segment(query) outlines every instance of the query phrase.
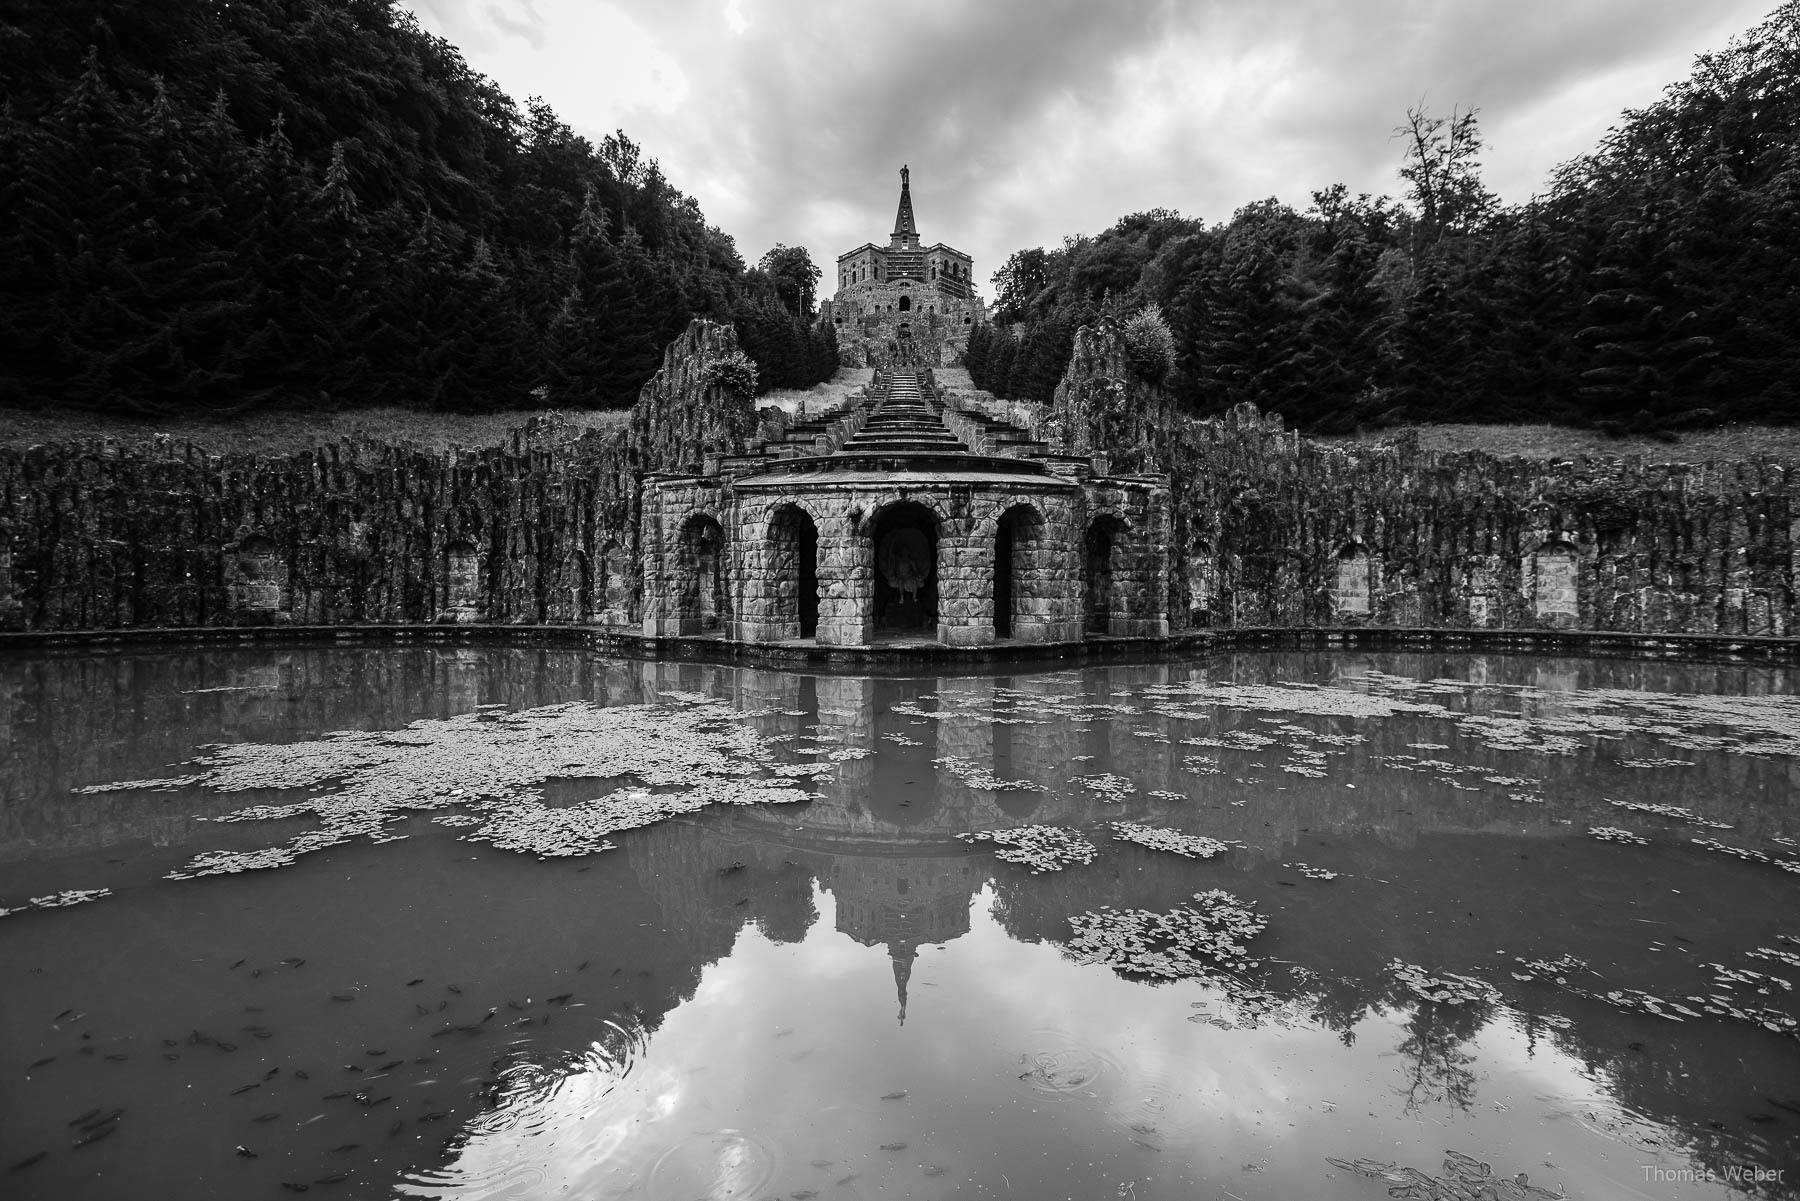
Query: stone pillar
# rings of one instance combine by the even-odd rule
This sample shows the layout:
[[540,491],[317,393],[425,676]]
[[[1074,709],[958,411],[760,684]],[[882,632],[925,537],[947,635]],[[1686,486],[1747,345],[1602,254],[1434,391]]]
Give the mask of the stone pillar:
[[993,640],[994,567],[991,541],[977,535],[978,524],[963,504],[942,522],[937,547],[938,599],[938,641],[951,646],[989,645]]
[[816,642],[820,645],[859,646],[871,643],[873,635],[874,551],[870,538],[861,532],[848,513],[825,518],[819,526],[818,553],[819,616]]
[[1032,590],[1033,632],[1016,635],[1025,640],[1051,642],[1079,642],[1082,638],[1084,622],[1082,549],[1084,532],[1068,499],[1046,500],[1045,513],[1046,519],[1040,542],[1035,549],[1033,573],[1036,577]]

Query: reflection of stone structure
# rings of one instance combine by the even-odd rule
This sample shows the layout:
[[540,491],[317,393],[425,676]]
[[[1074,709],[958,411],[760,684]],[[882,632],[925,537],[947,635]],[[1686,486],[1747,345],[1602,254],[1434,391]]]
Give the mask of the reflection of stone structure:
[[1092,635],[1166,634],[1165,485],[1159,476],[1109,476],[1104,459],[1054,455],[1024,432],[975,411],[958,409],[927,374],[898,370],[877,375],[873,389],[833,415],[788,429],[783,440],[751,444],[749,453],[709,460],[700,473],[650,476],[642,503],[646,635],[693,635],[718,631],[747,643],[815,639],[818,645],[869,645],[883,635],[898,635],[964,647],[1007,639],[1031,643],[1073,642]]
[[895,226],[886,248],[867,243],[838,257],[836,296],[821,305],[820,321],[834,326],[845,361],[857,365],[890,365],[899,363],[940,367],[955,362],[967,343],[970,330],[986,321],[985,307],[973,289],[972,258],[942,243],[923,248],[914,220],[908,167],[901,167],[902,186]]

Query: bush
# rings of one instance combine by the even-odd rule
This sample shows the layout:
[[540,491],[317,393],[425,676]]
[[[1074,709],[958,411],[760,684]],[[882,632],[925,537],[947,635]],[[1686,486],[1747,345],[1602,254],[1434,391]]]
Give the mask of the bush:
[[735,350],[730,355],[708,362],[705,371],[707,382],[746,396],[755,396],[758,374],[756,363],[741,350]]
[[1148,305],[1125,320],[1123,328],[1127,365],[1134,374],[1148,383],[1159,384],[1166,379],[1175,362],[1175,342],[1173,334],[1157,305]]

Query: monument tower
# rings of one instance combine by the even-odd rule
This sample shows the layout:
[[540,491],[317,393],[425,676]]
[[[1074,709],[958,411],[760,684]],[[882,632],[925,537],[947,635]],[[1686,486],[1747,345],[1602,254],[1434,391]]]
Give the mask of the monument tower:
[[987,321],[985,305],[973,288],[973,262],[968,255],[942,242],[925,246],[918,231],[910,183],[910,166],[900,168],[901,185],[893,229],[886,247],[870,242],[837,257],[837,293],[821,305],[820,320],[835,327],[843,360],[849,365],[890,365],[899,361],[921,366],[948,366],[958,363],[972,328]]

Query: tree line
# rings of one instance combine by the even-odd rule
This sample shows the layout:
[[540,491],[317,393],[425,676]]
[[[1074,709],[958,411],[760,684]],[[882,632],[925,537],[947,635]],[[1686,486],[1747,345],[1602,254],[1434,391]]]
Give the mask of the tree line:
[[1401,199],[1353,195],[1341,184],[1315,191],[1303,212],[1272,198],[1243,207],[1227,222],[1213,225],[1163,209],[1132,214],[1096,237],[1068,237],[1060,248],[1015,251],[996,275],[995,328],[971,340],[968,361],[977,383],[1006,396],[1047,400],[1066,362],[1073,329],[1109,311],[1124,317],[1152,306],[1165,318],[1176,347],[1166,386],[1203,415],[1249,400],[1313,432],[1339,432],[1402,422],[1551,422],[1668,436],[1682,428],[1736,421],[1800,421],[1800,0],[1787,0],[1761,24],[1697,61],[1693,73],[1643,109],[1628,110],[1592,152],[1558,168],[1543,193],[1520,205],[1502,205],[1480,180],[1481,135],[1476,110],[1410,111],[1396,133],[1403,146]]
[[758,389],[811,386],[837,369],[835,337],[810,322],[815,269],[803,248],[775,247],[754,267],[622,130],[593,144],[535,98],[521,108],[390,0],[16,0],[0,34],[0,404],[69,405],[123,414],[238,413],[278,405],[397,405],[461,411],[630,405],[667,345],[696,314],[734,323],[758,370]]

